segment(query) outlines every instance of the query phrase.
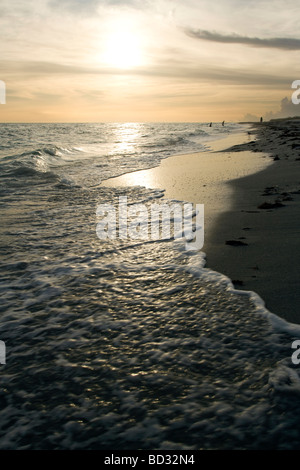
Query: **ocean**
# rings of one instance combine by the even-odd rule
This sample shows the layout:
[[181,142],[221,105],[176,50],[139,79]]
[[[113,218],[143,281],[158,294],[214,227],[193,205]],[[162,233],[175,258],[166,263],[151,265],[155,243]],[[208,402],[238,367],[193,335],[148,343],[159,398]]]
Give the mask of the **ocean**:
[[99,185],[106,179],[132,171],[157,166],[162,159],[172,155],[199,152],[208,149],[211,141],[247,129],[245,125],[231,123],[209,127],[207,123],[86,123],[82,124],[0,124],[1,270],[0,340],[5,343],[5,364],[0,364],[0,449],[22,450],[129,449],[181,449],[190,450],[213,449],[298,449],[300,445],[300,379],[296,350],[291,345],[300,339],[300,327],[286,322],[265,309],[263,302],[255,293],[235,290],[230,279],[205,267],[205,255],[200,251],[186,251],[183,239],[132,240],[100,239],[96,232],[96,211],[99,204],[117,204],[120,196],[126,195],[131,204],[164,201],[163,191],[139,187],[123,188],[107,188]]

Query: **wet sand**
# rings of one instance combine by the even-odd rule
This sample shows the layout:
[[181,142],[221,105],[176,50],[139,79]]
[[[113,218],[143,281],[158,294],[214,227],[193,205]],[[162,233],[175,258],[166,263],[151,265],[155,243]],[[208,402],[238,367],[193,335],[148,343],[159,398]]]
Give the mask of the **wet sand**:
[[[271,156],[272,164],[262,171],[250,176],[229,182],[233,192],[231,209],[219,215],[214,224],[207,253],[207,266],[228,275],[238,288],[255,291],[262,297],[268,310],[293,323],[300,324],[300,285],[299,278],[300,256],[299,244],[300,226],[300,146],[299,138],[300,121],[287,120],[267,123],[254,129],[258,139],[254,142],[231,149],[238,152],[250,147],[254,152],[265,151]],[[247,245],[237,247],[224,244],[229,239],[239,240],[242,236]]]
[[206,267],[227,275],[238,289],[253,290],[261,296],[270,311],[293,323],[300,323],[299,301],[300,297],[299,282],[297,276],[299,269],[300,253],[298,249],[300,197],[299,156],[297,145],[298,124],[293,122],[269,123],[255,126],[249,133],[233,135],[210,143],[210,151],[195,154],[174,156],[166,159],[156,168],[138,171],[105,181],[101,186],[144,186],[148,188],[164,189],[166,198],[201,204],[205,206],[205,236],[203,250],[206,254]]

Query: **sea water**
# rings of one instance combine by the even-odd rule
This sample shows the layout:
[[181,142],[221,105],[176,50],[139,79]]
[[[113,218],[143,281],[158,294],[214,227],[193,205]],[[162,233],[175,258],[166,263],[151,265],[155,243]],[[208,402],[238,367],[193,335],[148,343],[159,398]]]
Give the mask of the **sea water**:
[[[214,125],[211,129],[207,123],[110,124],[0,124],[1,271],[0,339],[5,347],[6,363],[0,364],[0,449],[297,449],[300,445],[300,394],[299,365],[292,361],[292,343],[300,338],[299,327],[285,322],[266,310],[262,300],[256,294],[234,290],[231,281],[220,273],[205,269],[205,253],[185,250],[183,240],[100,240],[96,233],[96,211],[99,204],[117,204],[125,188],[106,188],[98,185],[107,178],[158,165],[161,160],[171,155],[209,149],[209,141],[245,129],[240,124]],[[126,197],[133,203],[149,204],[164,199],[163,191],[135,187],[126,189]]]

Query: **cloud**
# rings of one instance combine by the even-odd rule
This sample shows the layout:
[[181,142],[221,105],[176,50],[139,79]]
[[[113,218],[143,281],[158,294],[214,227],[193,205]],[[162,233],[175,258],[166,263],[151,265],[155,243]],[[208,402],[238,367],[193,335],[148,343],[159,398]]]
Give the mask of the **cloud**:
[[83,14],[81,13],[95,14],[99,5],[99,0],[50,0],[49,2],[49,6],[54,9],[65,9],[74,13],[78,13]]
[[183,62],[170,60],[160,61],[146,67],[137,67],[130,69],[122,69],[110,67],[93,66],[89,66],[77,64],[71,65],[56,62],[36,61],[2,61],[2,72],[6,76],[10,76],[21,77],[31,79],[35,77],[41,77],[58,75],[63,77],[72,76],[96,75],[101,76],[153,77],[210,83],[213,87],[225,83],[230,85],[253,86],[261,86],[271,88],[285,87],[289,81],[289,77],[279,76],[272,74],[259,73],[250,69],[246,70],[241,70],[233,68],[219,67],[207,67],[204,69]]
[[215,32],[211,32],[206,30],[185,29],[186,34],[191,37],[202,40],[217,42],[225,44],[242,44],[247,45],[252,47],[267,48],[274,48],[284,50],[300,50],[300,39],[294,38],[262,38],[242,36],[237,34],[226,35]]
[[258,116],[250,113],[245,114],[241,121],[244,122],[257,122],[261,119]]
[[266,114],[266,119],[269,120],[271,119],[282,118],[300,116],[300,104],[298,105],[293,104],[291,100],[287,97],[285,97],[285,98],[281,100],[280,110],[276,112],[270,112]]
[[102,6],[123,7],[141,7],[146,1],[142,2],[142,0],[49,0],[48,4],[51,8],[56,9],[63,9],[75,14],[84,14],[88,16],[96,14],[98,12],[98,8]]

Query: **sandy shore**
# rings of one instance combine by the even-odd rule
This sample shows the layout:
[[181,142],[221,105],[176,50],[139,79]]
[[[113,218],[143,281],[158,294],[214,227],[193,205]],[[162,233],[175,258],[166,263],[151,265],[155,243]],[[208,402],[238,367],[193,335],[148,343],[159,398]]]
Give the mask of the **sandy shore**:
[[[247,144],[234,147],[229,150],[238,152],[251,148],[253,152],[268,152],[273,163],[261,172],[229,182],[234,194],[230,211],[220,214],[214,224],[207,253],[207,266],[225,274],[237,282],[237,288],[256,291],[264,299],[267,309],[293,323],[300,323],[300,287],[299,278],[300,256],[299,244],[300,222],[300,121],[286,120],[284,121],[273,121],[254,127],[252,132],[258,139]],[[228,239],[240,240],[248,244],[238,247],[224,245]],[[231,261],[234,254],[234,262]]]
[[251,140],[246,133],[232,135],[226,138],[215,141],[209,143],[210,150],[194,154],[177,155],[162,160],[159,166],[146,170],[142,170],[130,173],[104,181],[101,186],[118,187],[139,186],[164,190],[165,197],[169,199],[190,202],[194,204],[205,204],[205,242],[203,252],[208,249],[212,235],[213,226],[218,216],[231,209],[234,190],[227,182],[234,178],[236,179],[259,171],[272,164],[267,154],[259,153],[253,154],[249,149],[239,153],[223,152],[224,148],[241,144]]
[[294,323],[300,323],[299,301],[300,297],[298,274],[300,253],[298,249],[300,197],[299,159],[300,151],[298,125],[295,121],[258,124],[249,133],[232,135],[228,138],[209,143],[211,150],[197,154],[175,156],[166,159],[156,168],[134,172],[102,182],[104,186],[141,186],[164,189],[166,198],[204,204],[205,210],[205,238],[203,250],[207,257],[207,267],[227,275],[239,289],[253,290],[261,296],[269,310]]

